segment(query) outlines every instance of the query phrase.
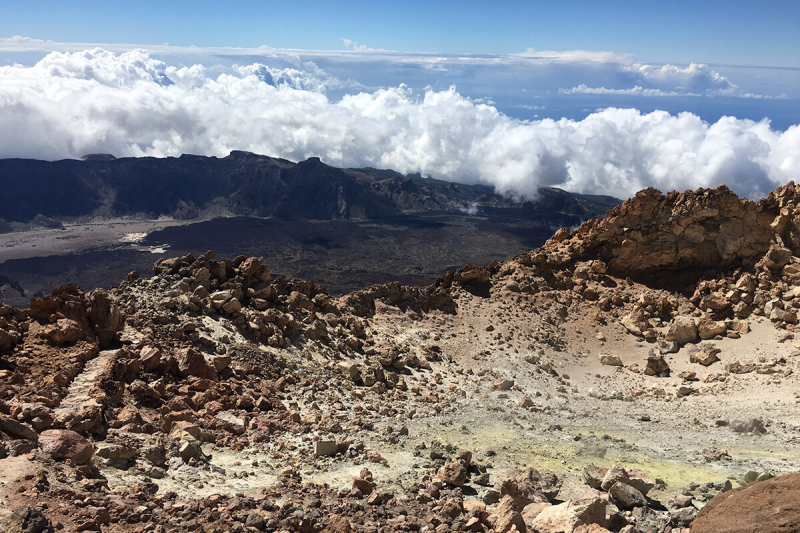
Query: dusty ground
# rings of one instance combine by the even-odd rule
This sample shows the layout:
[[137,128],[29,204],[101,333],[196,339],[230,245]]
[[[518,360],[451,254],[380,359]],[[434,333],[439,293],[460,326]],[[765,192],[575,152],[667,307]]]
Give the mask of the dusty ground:
[[[134,246],[151,232],[174,226],[180,226],[195,222],[163,217],[155,220],[126,219],[122,218],[101,220],[96,222],[68,223],[63,224],[63,229],[37,228],[0,234],[0,263],[11,260],[81,253],[88,250],[124,245]],[[154,247],[152,253],[163,253]]]

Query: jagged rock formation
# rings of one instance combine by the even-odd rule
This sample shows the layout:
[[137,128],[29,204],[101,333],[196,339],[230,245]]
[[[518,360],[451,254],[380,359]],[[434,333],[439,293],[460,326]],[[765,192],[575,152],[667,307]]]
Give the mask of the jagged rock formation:
[[[543,247],[531,255],[535,264],[565,264],[579,260],[598,259],[604,261],[612,272],[626,274],[658,269],[682,269],[696,267],[720,267],[753,263],[772,247],[786,247],[797,255],[800,251],[800,190],[791,182],[758,202],[739,198],[724,185],[714,190],[702,189],[680,193],[674,191],[664,195],[652,188],[641,191],[621,205],[611,210],[604,219],[589,221],[573,232],[563,228]],[[791,257],[776,251],[777,257],[773,267],[780,268]]]

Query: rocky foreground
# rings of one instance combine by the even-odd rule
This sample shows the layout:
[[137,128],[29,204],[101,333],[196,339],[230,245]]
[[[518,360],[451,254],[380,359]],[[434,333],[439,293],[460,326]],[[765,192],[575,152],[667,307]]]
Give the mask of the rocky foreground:
[[791,183],[757,203],[739,199],[725,188],[665,195],[650,189],[573,232],[563,228],[542,248],[483,267],[467,266],[426,287],[379,285],[334,299],[313,282],[274,278],[262,258],[217,259],[212,252],[157,261],[151,279],[133,272],[117,289],[86,292],[66,284],[22,310],[0,304],[0,531],[55,531],[320,531],[671,532],[798,531],[800,522],[800,415],[795,334],[800,306],[800,191]]

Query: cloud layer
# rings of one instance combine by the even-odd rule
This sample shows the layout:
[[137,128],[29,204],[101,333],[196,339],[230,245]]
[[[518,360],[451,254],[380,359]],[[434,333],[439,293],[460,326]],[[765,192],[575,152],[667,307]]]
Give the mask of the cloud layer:
[[[273,68],[259,63],[213,70],[202,66],[174,67],[152,58],[146,51],[135,50],[119,54],[98,49],[73,53],[53,52],[33,66],[0,66],[0,157],[77,158],[89,153],[107,152],[119,156],[175,156],[185,153],[225,156],[232,150],[245,150],[295,160],[317,155],[330,165],[392,168],[405,173],[417,172],[447,180],[490,183],[503,193],[532,197],[539,186],[555,186],[578,192],[626,197],[651,184],[663,190],[716,186],[724,182],[739,193],[751,197],[762,196],[781,183],[800,177],[800,128],[793,126],[782,132],[771,129],[769,123],[725,117],[710,125],[692,114],[610,108],[590,114],[582,120],[521,121],[502,114],[494,106],[462,96],[455,88],[416,90],[403,86],[369,90],[357,83],[332,76],[312,62],[303,62],[290,68]],[[686,86],[673,80],[694,76],[694,72],[676,73],[669,69],[644,72],[640,77],[660,78],[662,85],[677,91]],[[725,90],[726,84],[694,67],[699,73],[690,90]],[[330,90],[346,91],[342,98],[329,97]]]
[[[568,89],[561,88],[559,92],[563,94],[626,95],[633,96],[705,96],[709,97],[720,96],[738,98],[773,98],[773,96],[752,93],[744,91],[726,77],[704,64],[693,63],[684,68],[669,64],[658,66],[637,63],[629,65],[620,65],[620,73],[627,73],[628,83],[633,83],[633,87],[620,88],[590,87],[584,84]],[[785,95],[778,95],[777,98],[785,98]]]

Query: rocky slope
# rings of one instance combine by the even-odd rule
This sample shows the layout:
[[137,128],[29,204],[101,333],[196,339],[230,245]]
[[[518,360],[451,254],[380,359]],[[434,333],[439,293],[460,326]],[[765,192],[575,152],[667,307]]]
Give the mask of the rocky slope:
[[374,531],[617,532],[752,531],[753,523],[735,517],[755,509],[777,509],[758,518],[759,531],[788,531],[798,520],[796,478],[779,476],[800,470],[800,392],[795,371],[800,353],[793,341],[800,301],[795,221],[800,214],[792,183],[757,203],[740,200],[724,188],[665,195],[648,189],[609,213],[606,219],[559,231],[544,247],[481,267],[470,265],[447,274],[429,287],[378,285],[335,298],[315,282],[274,278],[263,258],[218,259],[212,252],[158,261],[150,279],[133,272],[116,290],[85,292],[67,285],[21,309],[0,305],[0,516],[6,529],[17,531]]
[[315,157],[299,163],[243,152],[235,151],[225,158],[184,155],[178,158],[115,158],[111,156],[91,156],[83,160],[44,161],[15,159],[0,160],[0,186],[5,191],[0,200],[0,212],[5,220],[0,222],[0,232],[11,229],[7,222],[33,222],[40,225],[58,224],[58,219],[94,216],[99,217],[136,216],[154,218],[164,215],[186,219],[224,215],[240,215],[312,220],[385,218],[411,212],[483,208],[515,218],[558,221],[571,224],[602,214],[620,201],[609,197],[577,195],[554,189],[543,189],[537,202],[514,201],[494,193],[486,186],[472,186],[402,175],[391,170],[363,169],[341,169],[328,166]]

